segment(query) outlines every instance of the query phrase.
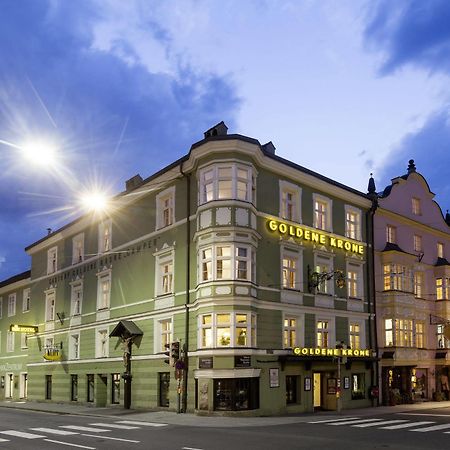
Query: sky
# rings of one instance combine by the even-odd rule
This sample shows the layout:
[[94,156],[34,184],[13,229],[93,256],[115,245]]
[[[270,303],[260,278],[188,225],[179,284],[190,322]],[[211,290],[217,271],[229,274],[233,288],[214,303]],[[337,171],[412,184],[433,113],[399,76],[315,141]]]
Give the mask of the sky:
[[[24,248],[80,215],[78,196],[95,185],[114,195],[123,190],[125,181],[138,173],[145,178],[189,152],[191,144],[202,139],[203,132],[223,119],[230,131],[258,139],[262,144],[272,140],[278,155],[366,193],[368,178],[373,173],[379,192],[395,177],[406,173],[409,158],[415,160],[417,169],[427,180],[444,213],[450,206],[449,164],[450,156],[450,6],[449,0],[163,0],[0,0],[0,190],[0,281],[29,269],[30,260]],[[58,154],[49,164],[38,164],[25,158],[22,151],[31,144],[55,148]]]

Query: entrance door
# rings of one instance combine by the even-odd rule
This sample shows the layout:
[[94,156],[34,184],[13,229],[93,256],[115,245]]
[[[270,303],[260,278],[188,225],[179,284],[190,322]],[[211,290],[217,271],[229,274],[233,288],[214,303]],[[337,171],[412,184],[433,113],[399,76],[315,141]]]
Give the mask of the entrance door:
[[21,373],[20,386],[20,398],[27,398],[27,386],[28,382],[27,377],[27,373]]
[[6,374],[6,379],[5,394],[5,398],[13,398],[14,384],[14,374],[10,373],[8,374]]
[[321,397],[321,373],[314,373],[313,376],[314,391],[313,396],[313,404],[314,408],[319,408],[322,406]]

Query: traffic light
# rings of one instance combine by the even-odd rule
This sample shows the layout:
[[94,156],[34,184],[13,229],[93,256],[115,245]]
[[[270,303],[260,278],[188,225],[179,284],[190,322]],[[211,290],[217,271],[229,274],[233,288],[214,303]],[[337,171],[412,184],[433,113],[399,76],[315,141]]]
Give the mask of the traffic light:
[[171,344],[166,343],[164,346],[166,350],[163,354],[167,356],[168,357],[164,359],[164,361],[166,364],[170,364],[170,359],[171,353],[170,348],[171,350]]
[[170,354],[173,362],[175,364],[180,358],[180,342],[176,341],[171,343],[171,350]]

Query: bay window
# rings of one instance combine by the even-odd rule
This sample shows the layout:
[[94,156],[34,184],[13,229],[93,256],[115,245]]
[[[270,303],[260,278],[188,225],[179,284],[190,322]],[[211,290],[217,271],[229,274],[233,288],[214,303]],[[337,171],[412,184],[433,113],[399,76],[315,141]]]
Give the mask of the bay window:
[[411,272],[407,267],[400,264],[390,263],[392,264],[384,264],[383,268],[384,280],[384,290],[392,290],[409,291],[411,288]]

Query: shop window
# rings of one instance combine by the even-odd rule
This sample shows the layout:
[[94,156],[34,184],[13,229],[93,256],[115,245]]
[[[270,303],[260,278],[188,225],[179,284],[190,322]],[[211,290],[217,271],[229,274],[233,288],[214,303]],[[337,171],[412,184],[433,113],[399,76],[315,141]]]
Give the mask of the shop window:
[[214,410],[221,411],[229,411],[250,410],[259,408],[259,378],[232,378],[228,379],[214,379]]
[[101,254],[110,251],[112,247],[112,222],[110,219],[99,224],[98,231],[98,250],[99,254]]
[[284,335],[284,348],[293,348],[297,346],[297,318],[291,317],[285,317],[284,322],[284,327],[283,331]]
[[78,399],[78,375],[74,374],[72,374],[71,377],[71,401],[77,401]]
[[119,404],[120,402],[120,374],[118,373],[115,373],[111,374],[111,403],[114,404]]
[[87,402],[94,402],[94,374],[88,374],[86,375],[87,381]]
[[294,184],[284,181],[280,181],[280,217],[287,220],[297,222],[301,222],[301,189]]
[[73,238],[72,241],[72,264],[76,264],[83,261],[84,257],[84,233],[81,233]]
[[345,236],[351,239],[357,240],[361,240],[361,211],[346,204],[345,209]]
[[51,274],[57,271],[57,247],[52,247],[54,248],[49,249],[47,253],[47,274]]
[[298,376],[290,375],[286,375],[286,403],[288,404],[292,404],[299,403],[300,398],[299,397],[298,393],[299,395],[300,377]]
[[174,214],[175,208],[175,187],[170,187],[172,188],[167,189],[160,193],[156,197],[156,229],[160,229],[168,226],[173,224],[175,220]]
[[169,403],[170,381],[170,372],[163,372],[159,373],[159,406],[164,407],[169,407]]
[[356,374],[352,374],[351,396],[352,400],[357,400],[364,399],[365,397],[365,374],[363,373],[358,373]]
[[45,399],[47,400],[51,400],[52,398],[52,375],[45,375]]
[[30,294],[30,288],[26,288],[28,289],[24,289],[23,294],[23,312],[26,312],[30,310],[30,305],[31,301]]
[[14,293],[8,295],[8,317],[10,317],[15,316],[16,312],[16,293]]

